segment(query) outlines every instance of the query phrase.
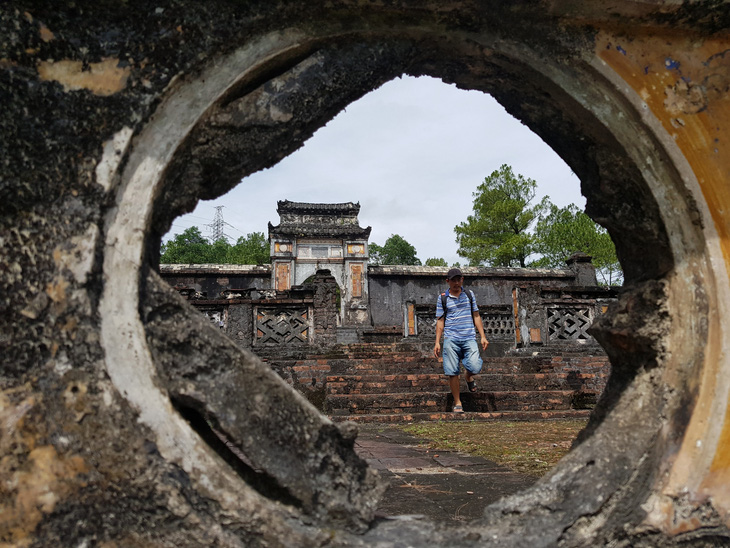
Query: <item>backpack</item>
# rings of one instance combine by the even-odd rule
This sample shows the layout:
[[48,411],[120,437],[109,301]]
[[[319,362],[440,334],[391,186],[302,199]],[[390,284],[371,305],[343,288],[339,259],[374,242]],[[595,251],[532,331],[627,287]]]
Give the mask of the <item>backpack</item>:
[[[445,322],[445,320],[448,312],[447,305],[448,289],[446,292],[441,293],[441,298],[442,308],[444,312],[443,317]],[[475,321],[473,315],[473,292],[467,289],[461,289],[466,293],[469,300],[470,312],[474,325]]]

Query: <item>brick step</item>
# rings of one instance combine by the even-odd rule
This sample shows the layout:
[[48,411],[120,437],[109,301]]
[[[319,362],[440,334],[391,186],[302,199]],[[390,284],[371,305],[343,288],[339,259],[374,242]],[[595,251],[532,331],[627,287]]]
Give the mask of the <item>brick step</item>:
[[400,361],[409,362],[434,360],[433,356],[421,354],[406,354],[394,353],[392,354],[380,354],[358,357],[343,355],[326,355],[322,356],[316,355],[311,355],[304,357],[272,357],[265,359],[268,361],[276,361],[282,363],[297,363],[301,362],[306,363],[326,363],[348,362],[348,361],[377,363],[383,361],[387,362]]
[[382,375],[405,374],[421,374],[438,373],[443,371],[441,365],[437,366],[432,363],[391,363],[369,364],[357,362],[351,362],[346,366],[335,365],[330,367],[330,374],[343,376],[348,375]]
[[382,414],[340,415],[330,415],[330,419],[336,422],[381,423],[402,423],[436,421],[486,421],[544,421],[564,419],[586,419],[590,416],[591,410],[548,410],[546,411],[511,411],[489,412],[468,412],[457,414],[449,412],[415,413]]
[[[326,396],[325,409],[327,414],[336,415],[419,413],[445,412],[451,410],[451,395],[445,390],[438,392],[368,394],[331,394]],[[516,411],[570,410],[576,393],[572,391],[510,391],[508,392],[492,392],[462,393],[461,398],[465,410],[477,412]]]
[[274,369],[295,371],[318,370],[325,370],[332,375],[390,374],[399,373],[426,373],[442,371],[441,364],[432,358],[430,359],[423,359],[417,360],[362,360],[298,360],[292,361],[272,360],[268,362]]
[[[366,370],[357,375],[338,375],[326,377],[328,392],[332,394],[379,394],[393,392],[407,392],[432,391],[448,385],[448,379],[441,373],[428,373],[410,374],[406,373],[392,374]],[[480,374],[477,378],[478,389],[497,392],[514,391],[581,390],[594,385],[596,389],[603,384],[603,378],[590,373],[578,373],[532,374]]]
[[419,343],[397,342],[363,342],[361,343],[353,343],[345,345],[340,345],[338,349],[347,353],[364,353],[373,351],[406,352],[419,352],[423,344]]
[[[403,373],[426,373],[443,371],[441,362],[432,357],[416,356],[388,356],[378,358],[356,359],[341,358],[333,359],[277,360],[270,360],[271,364],[280,368],[296,370],[300,368],[315,367],[326,365],[329,372],[334,375],[358,375],[369,374],[368,371],[384,374]],[[559,359],[552,361],[506,358],[485,358],[483,367],[482,374],[509,374],[513,375],[542,374],[553,374],[558,373],[564,368],[573,368],[570,361]],[[608,358],[596,358],[588,363],[581,361],[580,368],[582,373],[597,374],[606,374]]]
[[[519,360],[512,358],[487,358],[484,362],[482,373],[501,374],[528,374],[551,373],[556,370],[560,370],[565,367],[571,367],[571,360],[560,358],[549,360],[524,358]],[[608,357],[592,358],[588,361],[580,360],[580,367],[582,371],[593,373],[597,373],[605,370],[608,360]]]
[[369,343],[365,343],[362,348],[339,348],[333,349],[323,354],[310,354],[311,357],[329,359],[345,358],[352,359],[364,359],[388,355],[399,355],[428,356],[431,349],[423,349],[410,346],[392,347]]
[[[294,352],[289,356],[282,356],[280,347],[270,349],[266,348],[255,349],[255,353],[264,360],[283,360],[288,361],[301,359],[312,360],[352,360],[383,359],[398,357],[417,359],[421,358],[432,359],[431,348],[420,350],[386,350],[370,348],[354,352],[337,350],[321,354],[314,354],[303,349],[299,352]],[[592,360],[598,363],[603,363],[608,360],[606,354],[601,351],[594,353],[577,352],[573,353],[563,350],[557,350],[549,354],[520,354],[501,356],[491,356],[486,359],[498,363],[515,366],[521,363],[527,363],[534,367],[549,366],[554,363],[567,362],[574,360],[588,361]]]
[[[432,357],[423,357],[407,359],[390,358],[359,360],[332,360],[328,362],[330,369],[333,374],[345,375],[349,374],[358,375],[366,374],[369,369],[375,374],[380,373],[384,374],[404,372],[442,372],[442,362]],[[570,363],[554,362],[535,364],[520,362],[511,359],[507,360],[503,358],[485,358],[483,367],[482,374],[541,374],[551,373]],[[587,372],[599,372],[605,364],[605,361],[594,365],[588,365]]]
[[442,374],[372,374],[363,376],[330,376],[326,378],[328,394],[382,394],[394,392],[432,392],[442,390],[448,386],[448,379]]

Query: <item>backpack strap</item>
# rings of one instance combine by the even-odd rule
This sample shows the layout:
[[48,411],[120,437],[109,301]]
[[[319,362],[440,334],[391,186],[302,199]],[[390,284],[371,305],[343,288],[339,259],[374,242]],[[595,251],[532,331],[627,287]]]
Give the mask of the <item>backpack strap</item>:
[[473,323],[476,329],[476,327],[475,320],[473,314],[473,292],[467,289],[463,289],[465,290],[468,298],[469,299],[470,309],[469,313],[472,319]]
[[[443,317],[445,321],[447,313],[447,300],[449,291],[448,288],[445,292],[441,293],[441,300],[443,312]],[[475,321],[473,315],[472,308],[473,310],[473,293],[469,290],[464,288],[463,290],[467,295],[469,301],[470,309],[470,315],[472,319],[475,326]]]

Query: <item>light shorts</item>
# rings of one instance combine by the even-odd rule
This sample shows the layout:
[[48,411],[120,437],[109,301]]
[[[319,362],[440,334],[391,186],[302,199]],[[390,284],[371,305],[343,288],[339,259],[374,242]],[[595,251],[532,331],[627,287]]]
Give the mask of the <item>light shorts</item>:
[[473,374],[477,374],[481,371],[483,362],[481,358],[477,342],[475,339],[471,339],[462,341],[457,341],[449,339],[444,339],[443,348],[443,366],[445,375],[450,376],[456,376],[460,374],[459,363],[461,361],[466,369]]

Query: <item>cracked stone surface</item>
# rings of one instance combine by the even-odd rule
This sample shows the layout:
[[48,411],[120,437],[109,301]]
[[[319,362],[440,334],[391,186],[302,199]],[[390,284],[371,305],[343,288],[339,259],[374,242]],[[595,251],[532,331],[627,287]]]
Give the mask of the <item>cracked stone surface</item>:
[[[56,3],[9,0],[0,7],[0,297],[0,543],[16,546],[92,545],[107,546],[484,546],[699,546],[728,544],[730,511],[730,427],[726,423],[730,385],[730,105],[727,99],[730,8],[718,2],[486,2],[429,0],[389,2],[246,2]],[[456,86],[489,93],[551,146],[580,178],[588,213],[611,232],[627,278],[623,294],[592,332],[609,353],[614,373],[581,441],[553,471],[532,486],[487,506],[479,518],[457,526],[414,518],[373,519],[382,488],[376,471],[357,456],[355,428],[334,425],[224,336],[198,326],[192,312],[155,279],[160,238],[178,215],[192,210],[198,200],[219,197],[249,173],[278,163],[353,101],[400,74],[433,76]],[[243,469],[232,460],[226,441],[244,453],[251,465]]]

